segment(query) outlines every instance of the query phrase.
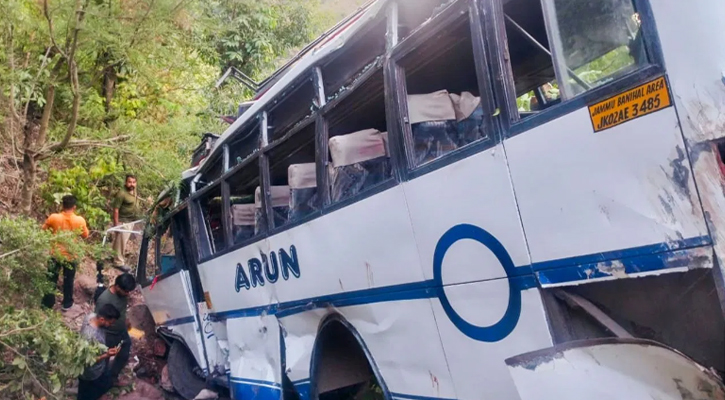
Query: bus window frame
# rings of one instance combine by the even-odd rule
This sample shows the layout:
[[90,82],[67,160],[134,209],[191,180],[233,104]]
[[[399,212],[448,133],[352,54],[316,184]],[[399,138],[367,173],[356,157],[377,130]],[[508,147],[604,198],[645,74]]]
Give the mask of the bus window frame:
[[[318,183],[320,180],[320,151],[319,147],[320,127],[319,111],[316,111],[312,117],[304,119],[286,133],[283,137],[265,147],[263,153],[265,166],[260,165],[260,170],[265,176],[265,187],[270,189],[264,190],[262,198],[266,216],[273,215],[271,202],[271,168],[269,162],[269,153],[273,151],[287,140],[288,140],[312,125],[315,125],[315,160]],[[273,218],[267,218],[269,237],[315,219],[323,215],[323,206],[324,202],[320,203],[323,198],[320,191],[321,189],[318,184],[318,206],[320,210],[311,213],[303,218],[296,221],[289,221],[285,224],[279,227],[275,227]],[[327,194],[323,196],[329,196],[329,187],[322,188]]]
[[[226,254],[229,248],[228,244],[227,231],[226,225],[228,225],[228,221],[224,218],[224,212],[225,204],[228,204],[229,198],[224,199],[224,191],[223,184],[226,180],[228,174],[224,174],[221,179],[195,192],[190,200],[191,206],[194,207],[196,218],[192,215],[192,224],[196,224],[196,226],[192,225],[193,230],[192,234],[197,245],[197,249],[198,259],[200,263],[204,262],[217,257],[222,254]],[[204,197],[217,188],[220,188],[222,200],[222,219],[225,248],[221,250],[213,251],[211,243],[212,238],[210,233],[207,228],[207,224],[204,220],[203,210],[201,208],[200,199]],[[202,244],[198,235],[202,233],[202,229],[207,238],[208,248],[202,250]],[[246,165],[244,163],[239,165]],[[198,229],[198,232],[194,232]]]
[[144,235],[140,251],[141,252],[145,251],[143,257],[139,259],[138,269],[136,273],[136,278],[143,289],[152,284],[154,280],[158,282],[178,273],[183,270],[189,270],[184,261],[187,256],[183,255],[182,268],[178,268],[178,264],[175,263],[175,269],[164,274],[157,274],[149,281],[147,274],[148,253],[151,243],[155,244],[153,248],[155,260],[159,260],[160,250],[158,240],[160,232],[160,227],[169,222],[169,227],[172,231],[171,236],[174,246],[175,254],[178,249],[176,248],[177,239],[176,230],[174,227],[175,222],[174,218],[182,212],[187,212],[187,206],[183,205],[174,210],[168,215],[163,218],[158,225],[154,227],[153,236]]
[[[319,110],[319,100],[316,96],[310,99],[310,106],[313,108],[310,114],[305,116],[301,120],[283,127],[284,135],[277,135],[279,128],[270,126],[281,107],[286,106],[289,99],[303,89],[305,85],[311,84],[314,96],[319,92],[316,81],[316,75],[314,67],[302,73],[281,93],[267,104],[264,108],[264,112],[266,116],[266,134],[268,142],[259,148],[262,153],[275,142],[284,141],[290,133],[301,124],[309,120],[315,120],[315,115]],[[259,113],[258,118],[261,126],[262,119]],[[264,135],[264,132],[260,132],[260,136]]]
[[[227,153],[229,158],[228,165],[223,166],[224,172],[221,177],[223,179],[227,177],[228,173],[238,165],[241,165],[247,159],[251,158],[261,150],[262,134],[261,125],[263,121],[261,113],[259,113],[247,121],[238,129],[233,133],[234,137],[229,140],[224,146],[227,146]],[[250,136],[255,129],[258,131],[256,136],[257,142],[257,148],[244,158],[240,164],[236,164],[236,159],[231,159],[232,155],[234,151],[233,146],[241,139],[238,136],[246,133],[245,138]]]
[[[516,102],[516,94],[513,74],[508,55],[508,44],[503,7],[503,0],[486,1],[472,0],[480,3],[480,9],[483,16],[483,25],[486,29],[486,40],[489,52],[495,61],[492,65],[494,75],[503,78],[495,80],[494,93],[500,107],[500,123],[503,129],[503,139],[507,139],[562,117],[577,110],[648,81],[666,74],[665,65],[654,16],[649,0],[631,0],[635,11],[639,14],[641,21],[642,38],[649,63],[634,71],[569,99],[564,99],[559,103],[524,119],[520,118]],[[548,25],[546,14],[543,21]],[[556,57],[556,52],[552,48],[552,52]]]
[[[393,119],[397,125],[395,138],[390,140],[403,149],[404,163],[397,167],[404,169],[399,173],[404,180],[414,179],[476,154],[494,147],[500,143],[500,129],[494,120],[496,108],[491,72],[488,66],[490,57],[484,34],[484,25],[478,0],[457,0],[449,5],[425,24],[421,26],[400,42],[391,50],[389,70],[392,100],[397,106],[391,107],[391,112],[397,114]],[[472,50],[475,65],[478,88],[484,109],[484,124],[489,136],[452,151],[426,163],[416,166],[413,159],[414,149],[414,142],[411,125],[408,120],[406,69],[400,65],[403,59],[413,51],[425,45],[427,41],[444,31],[451,28],[461,17],[463,13],[467,14],[467,23],[471,34]]]
[[380,193],[398,185],[401,181],[396,178],[396,163],[391,149],[391,177],[351,197],[335,202],[331,200],[328,169],[331,162],[329,158],[329,123],[328,119],[335,108],[363,86],[376,74],[383,73],[383,99],[386,111],[386,126],[389,134],[388,138],[389,144],[393,139],[390,134],[392,128],[395,124],[390,118],[388,111],[389,104],[388,97],[388,90],[386,77],[385,62],[369,69],[359,76],[357,80],[335,99],[328,102],[319,112],[322,124],[318,133],[318,140],[324,143],[324,152],[320,149],[318,164],[318,179],[320,173],[325,176],[325,189],[323,209],[323,214],[330,213],[363,200],[373,195]]
[[[366,66],[375,61],[376,58],[385,57],[388,51],[388,42],[389,38],[388,27],[388,17],[387,12],[379,15],[374,19],[370,21],[350,39],[345,43],[345,47],[349,50],[369,39],[368,35],[374,35],[377,33],[376,28],[384,26],[386,31],[381,34],[383,41],[383,52],[371,60],[363,62],[356,62],[352,66],[345,69],[345,78],[337,80],[331,88],[327,88],[328,82],[326,79],[321,79],[320,87],[325,96],[325,103],[334,101],[337,99],[328,99],[327,97],[335,94],[343,87],[351,83],[354,79]],[[339,60],[345,58],[346,51],[343,51],[338,53],[334,53],[329,57],[316,64],[320,70],[319,74],[321,78],[324,78],[326,69]],[[327,90],[332,89],[332,91]]]

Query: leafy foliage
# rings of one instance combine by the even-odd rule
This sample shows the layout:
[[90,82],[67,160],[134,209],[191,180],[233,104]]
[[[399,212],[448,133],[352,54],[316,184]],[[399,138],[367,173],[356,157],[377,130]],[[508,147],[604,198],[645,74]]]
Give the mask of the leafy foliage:
[[80,239],[80,235],[76,232],[66,232],[54,234],[49,231],[39,229],[39,224],[35,221],[25,217],[0,217],[0,287],[2,291],[0,298],[0,306],[7,305],[29,308],[39,305],[43,295],[55,290],[55,286],[47,281],[47,268],[51,255],[61,258],[80,259],[87,257],[102,258],[106,256],[108,250],[97,245]]
[[100,350],[97,346],[89,344],[65,326],[57,313],[38,309],[43,295],[57,289],[47,279],[47,267],[52,249],[62,246],[70,257],[77,258],[89,255],[100,257],[104,255],[98,247],[77,239],[78,233],[55,234],[39,229],[36,221],[24,217],[0,219],[0,287],[2,291],[0,298],[0,398],[13,400],[44,397],[51,398],[63,398],[60,392],[68,380],[76,378],[85,366],[94,361]]
[[77,198],[79,206],[78,213],[85,217],[91,229],[103,230],[110,221],[110,215],[108,211],[107,200],[111,191],[122,186],[123,169],[114,158],[107,154],[99,154],[94,159],[76,161],[75,166],[65,169],[53,169],[49,171],[48,178],[41,188],[41,193],[48,209],[59,209],[63,196],[71,194]]
[[5,307],[0,315],[0,396],[4,399],[12,400],[46,398],[62,399],[66,397],[62,392],[67,382],[77,377],[83,370],[86,365],[92,364],[103,349],[80,338],[78,334],[69,330],[57,313],[38,310],[25,310]]

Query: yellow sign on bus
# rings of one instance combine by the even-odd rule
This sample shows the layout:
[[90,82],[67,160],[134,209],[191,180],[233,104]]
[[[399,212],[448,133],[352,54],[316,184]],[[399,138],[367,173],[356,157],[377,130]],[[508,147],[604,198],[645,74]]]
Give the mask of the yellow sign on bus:
[[663,76],[654,80],[617,95],[593,105],[589,106],[590,115],[595,132],[602,131],[671,106],[672,105],[666,80]]

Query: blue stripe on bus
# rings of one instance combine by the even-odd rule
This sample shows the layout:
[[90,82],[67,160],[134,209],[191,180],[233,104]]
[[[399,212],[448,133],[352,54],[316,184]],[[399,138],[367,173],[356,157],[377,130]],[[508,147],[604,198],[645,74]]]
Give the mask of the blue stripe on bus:
[[293,385],[294,385],[301,400],[310,400],[310,396],[311,382],[308,378],[307,380],[303,381],[294,382]]
[[675,251],[704,246],[713,244],[710,236],[702,236],[686,239],[673,241],[613,251],[573,257],[555,260],[533,263],[531,268],[535,271],[540,271],[565,267],[579,266],[633,257],[643,255],[650,255]]
[[317,297],[243,309],[234,310],[210,314],[215,320],[220,320],[267,315],[291,315],[299,313],[315,308],[331,305],[339,306],[343,304],[346,306],[364,304],[375,302],[410,300],[434,297],[436,293],[432,279],[427,281],[417,282],[371,289],[366,289]]
[[[282,392],[281,385],[277,383],[251,379],[232,377],[230,379],[231,385],[231,389],[234,399],[276,400],[280,399]],[[309,400],[310,392],[310,379],[292,382],[302,400]],[[414,395],[399,393],[391,393],[392,398],[400,400],[456,400],[454,399]]]
[[571,282],[607,278],[624,273],[628,275],[678,268],[689,268],[699,254],[701,247],[658,254],[649,254],[617,260],[585,264],[556,269],[551,269],[537,272],[538,281],[543,285],[553,285]]
[[[681,251],[711,245],[712,241],[708,235],[692,238],[633,248],[542,262],[516,267],[512,271],[512,275],[508,279],[514,289],[525,290],[541,284],[552,284],[579,281],[584,279],[607,278],[606,270],[587,277],[587,271],[591,270],[593,265],[601,263],[623,262],[627,273],[648,272],[677,267],[676,261],[682,258]],[[265,315],[276,315],[280,318],[327,306],[344,307],[386,302],[423,299],[440,297],[441,287],[436,284],[434,279],[423,281],[370,289],[366,289],[255,307],[213,313],[209,316],[216,321]]]
[[187,316],[189,317],[185,317],[174,319],[168,320],[158,325],[165,327],[176,326],[195,322],[195,320],[194,316]]
[[[210,314],[216,321],[265,315],[275,315],[280,318],[305,312],[310,310],[329,306],[340,307],[345,307],[386,302],[435,298],[439,296],[440,288],[435,286],[432,279],[426,281],[348,292],[329,295],[251,308],[234,310]],[[510,280],[515,287],[521,290],[525,290],[537,286],[536,280],[533,275],[515,277]]]
[[281,385],[273,382],[268,382],[232,377],[230,380],[230,391],[233,399],[248,400],[280,400],[282,397],[282,392]]

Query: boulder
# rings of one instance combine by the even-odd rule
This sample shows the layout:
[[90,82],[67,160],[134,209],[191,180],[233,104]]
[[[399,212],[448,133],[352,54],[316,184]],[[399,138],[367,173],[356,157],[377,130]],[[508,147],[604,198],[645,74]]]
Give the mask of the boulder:
[[130,323],[132,327],[144,332],[146,336],[155,334],[155,323],[151,313],[146,305],[141,304],[141,305],[132,306],[127,311],[126,317],[128,322]]
[[97,283],[95,278],[87,275],[81,275],[76,275],[74,283],[76,287],[80,288],[85,294],[89,296],[93,296],[97,287]]

